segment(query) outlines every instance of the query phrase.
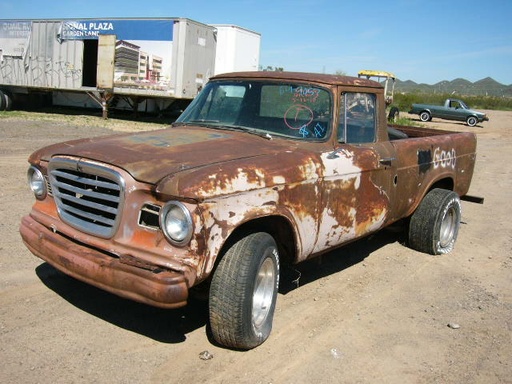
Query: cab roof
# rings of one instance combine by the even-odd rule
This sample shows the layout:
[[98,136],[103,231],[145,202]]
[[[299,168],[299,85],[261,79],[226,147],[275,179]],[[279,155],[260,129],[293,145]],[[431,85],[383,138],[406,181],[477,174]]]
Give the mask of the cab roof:
[[326,74],[299,72],[289,72],[285,71],[281,72],[277,71],[250,71],[246,72],[236,72],[221,74],[214,76],[209,80],[232,79],[242,79],[265,80],[279,80],[303,82],[320,83],[328,85],[360,86],[374,88],[382,88],[381,84],[375,81],[356,77]]

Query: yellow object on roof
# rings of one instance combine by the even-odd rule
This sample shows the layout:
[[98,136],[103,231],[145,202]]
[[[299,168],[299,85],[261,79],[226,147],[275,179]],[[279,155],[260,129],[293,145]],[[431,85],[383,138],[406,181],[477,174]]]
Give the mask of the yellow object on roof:
[[367,78],[372,77],[382,77],[387,78],[396,79],[396,76],[392,73],[383,71],[371,70],[363,70],[359,71],[358,76],[361,77],[366,76]]

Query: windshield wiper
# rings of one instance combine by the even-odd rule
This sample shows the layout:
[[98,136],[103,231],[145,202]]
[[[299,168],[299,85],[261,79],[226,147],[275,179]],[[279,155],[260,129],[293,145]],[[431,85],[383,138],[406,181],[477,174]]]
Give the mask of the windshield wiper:
[[272,140],[270,133],[258,130],[251,127],[242,126],[238,125],[234,125],[222,124],[220,120],[213,120],[199,119],[197,120],[190,120],[190,121],[174,123],[173,125],[203,124],[210,128],[223,130],[234,131],[240,131],[248,133],[262,137],[267,139]]
[[185,126],[193,124],[202,124],[210,126],[214,126],[211,124],[217,124],[221,122],[218,120],[213,120],[199,119],[197,120],[193,120],[176,122],[176,121],[171,125],[176,126]]
[[196,120],[191,120],[187,122],[190,123],[200,123],[211,124],[215,124],[220,123],[220,120],[212,120],[202,119],[198,119]]
[[[226,130],[231,131],[240,131],[248,133],[262,137],[271,140],[272,136],[267,132],[262,131],[254,128],[245,126],[228,124],[217,124],[221,122],[218,120],[194,120],[189,123],[203,123],[214,129]],[[214,124],[210,126],[209,124]]]
[[221,129],[223,129],[235,131],[241,131],[255,135],[265,138],[269,140],[272,140],[272,136],[267,132],[262,131],[254,128],[244,126],[236,125],[220,125],[222,126],[217,126]]

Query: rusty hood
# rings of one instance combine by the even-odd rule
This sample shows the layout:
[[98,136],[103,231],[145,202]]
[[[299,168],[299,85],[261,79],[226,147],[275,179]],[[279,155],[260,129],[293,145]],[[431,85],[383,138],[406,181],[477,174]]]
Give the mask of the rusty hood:
[[[274,140],[248,133],[187,126],[189,127],[173,127],[155,131],[131,134],[123,134],[64,142],[46,147],[32,154],[30,161],[34,163],[41,159],[48,161],[54,156],[60,155],[71,156],[94,160],[122,168],[133,176],[137,181],[157,185],[157,190],[162,193],[198,198],[244,190],[250,184],[255,187],[272,184],[277,174],[286,174],[289,163],[288,178],[292,169],[296,169],[298,159],[290,159],[300,157],[299,141],[282,139]],[[246,186],[227,188],[208,188],[208,192],[204,189],[205,183],[218,183],[222,184],[238,178],[247,181]],[[252,185],[255,177],[260,179],[257,185]],[[261,168],[266,170],[263,178]],[[308,162],[313,160],[308,156]]]

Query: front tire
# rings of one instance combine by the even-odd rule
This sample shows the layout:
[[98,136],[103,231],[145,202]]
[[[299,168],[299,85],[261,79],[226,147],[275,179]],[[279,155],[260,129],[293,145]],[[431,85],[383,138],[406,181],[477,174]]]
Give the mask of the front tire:
[[432,121],[431,120],[432,118],[430,113],[427,111],[422,111],[419,116],[421,121],[424,122]]
[[466,120],[466,122],[468,125],[468,126],[472,127],[476,125],[478,123],[478,119],[477,118],[473,116],[469,116]]
[[263,343],[270,335],[276,303],[279,283],[279,257],[276,243],[273,237],[267,233],[259,232],[247,235],[232,245],[227,251],[220,262],[213,276],[210,289],[209,304],[210,327],[213,338],[220,344],[227,347],[246,350],[253,348]]
[[455,192],[443,189],[434,189],[427,194],[411,217],[409,225],[409,244],[412,248],[425,253],[436,255],[449,253],[453,250],[459,230],[461,218],[461,207],[460,198]]

